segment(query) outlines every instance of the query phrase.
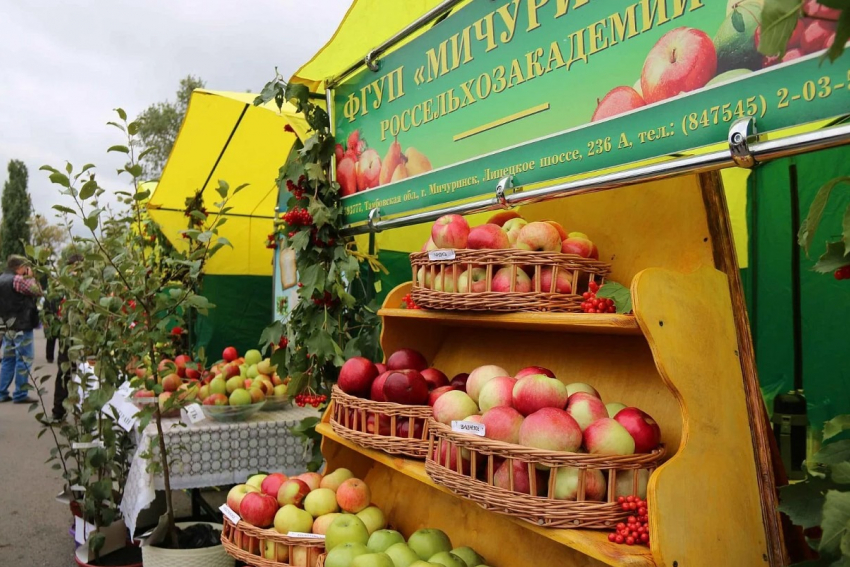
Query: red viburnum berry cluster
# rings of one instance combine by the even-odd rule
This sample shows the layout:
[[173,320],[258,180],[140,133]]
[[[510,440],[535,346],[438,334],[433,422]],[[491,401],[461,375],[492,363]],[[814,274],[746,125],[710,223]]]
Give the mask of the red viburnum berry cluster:
[[267,236],[266,247],[268,249],[277,249],[277,235],[276,233],[272,233]]
[[288,344],[288,338],[284,336],[280,338],[278,345],[279,348],[283,349],[287,348]]
[[835,280],[841,280],[850,279],[850,264],[842,267],[835,270],[834,274]]
[[616,308],[612,299],[608,298],[597,298],[596,295],[599,289],[599,284],[593,280],[589,285],[589,291],[582,294],[584,301],[581,305],[583,312],[588,313],[616,313]]
[[306,185],[307,178],[302,174],[299,178],[297,184],[290,179],[286,181],[286,186],[288,191],[298,200],[302,199],[307,188]]
[[323,394],[302,394],[304,393],[296,395],[295,400],[296,405],[300,407],[305,407],[306,405],[310,405],[315,408],[317,408],[323,403],[327,400],[327,396]]
[[311,232],[312,240],[313,244],[318,247],[333,246],[335,243],[335,239],[331,238],[326,243],[319,238],[318,233],[318,229],[313,228]]
[[283,219],[287,225],[291,227],[312,225],[313,219],[307,208],[295,207],[283,215]]
[[401,303],[401,307],[407,309],[421,309],[421,307],[415,304],[410,293],[408,293],[402,298]]
[[331,307],[337,302],[333,298],[330,292],[325,291],[322,297],[313,297],[312,300],[315,305],[320,306],[324,306]]
[[630,545],[649,545],[650,535],[648,521],[647,502],[636,496],[618,497],[618,502],[623,510],[633,512],[633,515],[629,516],[626,523],[622,523],[617,524],[615,532],[608,535],[608,540],[614,543]]

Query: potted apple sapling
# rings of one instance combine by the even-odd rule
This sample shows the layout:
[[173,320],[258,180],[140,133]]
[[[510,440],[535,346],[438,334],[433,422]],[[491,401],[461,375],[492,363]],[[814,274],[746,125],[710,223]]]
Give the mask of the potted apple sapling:
[[[173,457],[165,443],[163,416],[192,402],[199,386],[191,383],[180,385],[175,392],[167,391],[161,379],[176,370],[173,361],[158,369],[158,362],[172,357],[183,344],[182,329],[190,329],[196,315],[204,315],[212,305],[199,292],[207,260],[229,242],[218,234],[229,198],[245,186],[231,190],[227,182],[219,181],[216,191],[221,200],[206,206],[201,190],[186,201],[187,225],[177,246],[161,246],[149,230],[150,220],[143,207],[151,192],[141,184],[142,168],[137,162],[148,150],[136,154],[138,122],[128,122],[126,112],[117,108],[118,120],[108,123],[123,133],[126,142],[109,148],[108,152],[123,154],[125,164],[117,171],[130,177],[129,191],[113,191],[109,197],[119,200],[118,210],[104,207],[108,191],[97,182],[94,166],[89,164],[76,171],[70,163],[62,170],[48,166],[41,168],[50,172],[50,179],[72,202],[74,206],[54,205],[55,209],[68,217],[70,223],[82,223],[87,230],[86,237],[75,236],[73,241],[88,248],[82,262],[82,273],[100,269],[101,278],[78,277],[79,282],[69,282],[67,275],[60,279],[66,294],[89,309],[93,334],[108,329],[92,375],[105,377],[102,386],[94,395],[98,402],[106,403],[129,375],[132,390],[152,393],[157,403],[147,404],[133,416],[141,430],[152,424],[155,430],[154,447],[139,447],[140,455],[149,459],[148,469],[163,478],[166,512],[153,532],[142,544],[145,566],[180,565],[187,558],[196,558],[206,565],[233,565],[233,560],[226,555],[220,545],[220,526],[199,525],[176,525],[170,483],[170,464]],[[83,351],[88,340],[75,339]]]

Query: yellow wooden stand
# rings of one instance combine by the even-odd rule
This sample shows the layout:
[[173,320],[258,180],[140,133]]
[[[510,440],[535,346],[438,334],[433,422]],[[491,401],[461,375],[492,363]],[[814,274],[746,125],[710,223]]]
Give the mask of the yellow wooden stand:
[[373,499],[387,514],[394,526],[407,535],[424,526],[444,529],[456,545],[471,545],[486,557],[493,567],[629,565],[675,567],[740,567],[785,565],[759,391],[726,210],[718,175],[694,175],[523,207],[522,214],[529,220],[557,219],[569,231],[587,232],[613,267],[612,280],[631,285],[635,315],[446,313],[399,309],[401,299],[409,290],[409,284],[395,289],[384,303],[382,346],[388,354],[401,347],[415,348],[449,376],[486,364],[497,364],[513,372],[531,364],[551,368],[563,382],[585,381],[598,389],[604,400],[642,408],[658,421],[671,458],[651,477],[649,487],[651,548],[608,543],[606,531],[547,529],[484,510],[430,481],[420,461],[402,459],[358,447],[334,434],[326,419],[319,427],[329,468],[347,467],[373,487]]

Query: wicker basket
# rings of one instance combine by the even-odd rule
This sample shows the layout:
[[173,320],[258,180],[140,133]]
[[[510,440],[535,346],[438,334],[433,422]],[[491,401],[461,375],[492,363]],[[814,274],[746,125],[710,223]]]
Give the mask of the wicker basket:
[[[306,552],[306,567],[317,567],[324,564],[324,539],[317,539],[302,537],[290,537],[271,529],[261,529],[240,521],[236,526],[225,517],[221,539],[224,549],[228,555],[253,567],[285,567],[291,565],[290,560],[296,552]],[[274,543],[274,558],[267,558],[264,552],[266,545]]]
[[[352,396],[342,391],[338,386],[333,386],[331,424],[334,431],[339,435],[361,446],[394,454],[423,459],[428,451],[428,421],[432,414],[432,408],[428,406],[411,406],[386,402],[377,402]],[[402,437],[385,433],[397,431],[397,425],[407,420],[409,429],[408,437]],[[414,425],[418,419],[421,424],[421,434],[414,437],[415,430]]]
[[[234,567],[234,558],[227,553],[223,546],[216,546],[198,549],[170,549],[151,546],[141,545],[144,567]],[[198,522],[184,522],[176,525],[183,528],[196,524]],[[209,524],[217,529],[223,529],[220,524]]]
[[[525,447],[452,431],[449,426],[430,420],[429,426],[431,443],[426,464],[426,471],[434,482],[443,486],[491,511],[519,518],[539,526],[555,528],[585,528],[610,529],[633,513],[623,511],[617,501],[617,478],[623,475],[631,475],[634,495],[638,493],[639,473],[642,469],[652,471],[659,465],[665,454],[663,446],[651,453],[622,456],[556,452]],[[494,485],[494,473],[501,460],[519,461],[525,467],[531,485],[528,493],[511,490]],[[554,499],[556,473],[565,468],[578,469],[578,486],[575,500]],[[606,477],[607,487],[604,499],[598,501],[587,498],[586,488],[587,470],[598,469]],[[509,469],[509,487],[515,487],[515,472],[512,465]],[[451,456],[455,462],[452,469]]]
[[[588,290],[589,281],[596,281],[601,285],[610,271],[610,264],[570,254],[509,249],[499,250],[453,250],[453,259],[430,260],[429,252],[418,252],[410,255],[413,272],[412,298],[417,305],[427,308],[445,310],[479,310],[508,312],[523,311],[580,312],[583,299],[581,294]],[[487,277],[476,285],[482,285],[481,291],[460,291],[460,274],[474,268],[482,268]],[[493,279],[498,270],[504,267],[510,268],[510,291],[493,291]],[[533,280],[531,291],[516,291],[518,270],[522,270]],[[571,293],[558,293],[555,287],[561,273],[568,274]],[[551,284],[546,290],[541,285],[541,271],[545,269],[552,269]]]

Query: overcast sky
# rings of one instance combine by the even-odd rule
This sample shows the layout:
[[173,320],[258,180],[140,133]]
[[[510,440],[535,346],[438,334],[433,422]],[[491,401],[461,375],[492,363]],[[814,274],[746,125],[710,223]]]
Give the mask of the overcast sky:
[[108,188],[117,186],[115,168],[121,165],[120,153],[104,154],[107,147],[121,142],[118,131],[104,124],[115,117],[112,109],[121,105],[132,118],[154,101],[174,100],[180,79],[191,73],[202,78],[209,89],[258,92],[272,76],[276,65],[287,78],[304,63],[332,36],[351,0],[0,0],[0,183],[6,182],[9,159],[23,159],[29,170],[29,189],[37,212],[54,217],[50,207],[64,199],[38,168],[46,163],[61,168],[66,160],[78,167],[89,162],[99,165],[99,181]]

